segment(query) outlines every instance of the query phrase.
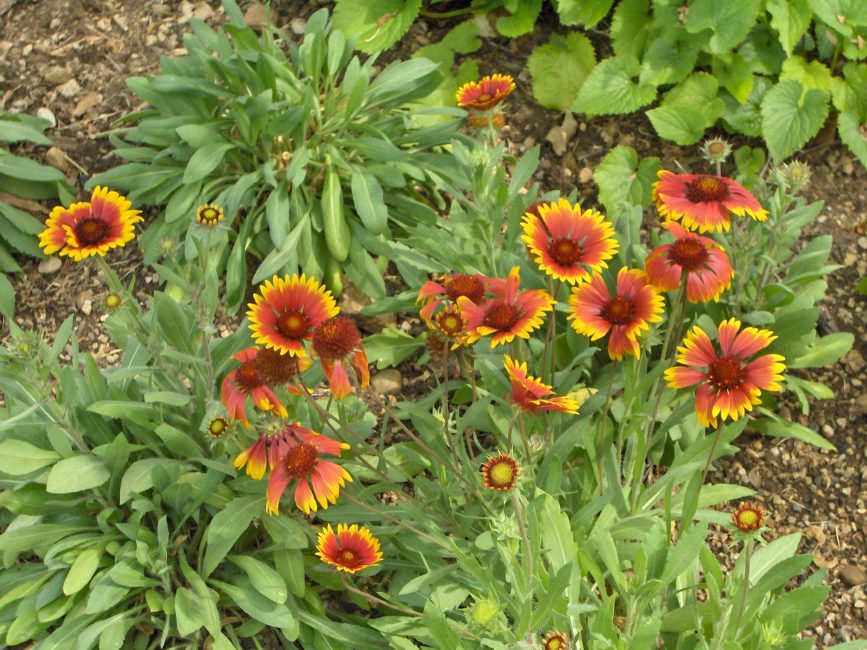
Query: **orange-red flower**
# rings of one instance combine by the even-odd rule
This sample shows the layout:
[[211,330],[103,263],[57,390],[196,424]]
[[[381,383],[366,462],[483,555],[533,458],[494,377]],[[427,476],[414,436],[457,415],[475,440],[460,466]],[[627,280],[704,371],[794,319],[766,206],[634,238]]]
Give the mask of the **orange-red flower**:
[[329,291],[317,281],[304,275],[293,274],[282,278],[275,275],[260,286],[260,293],[254,294],[254,302],[247,305],[250,309],[247,313],[255,342],[285,354],[303,356],[304,352],[302,341],[311,338],[315,329],[339,312],[336,302]]
[[427,281],[419,291],[417,302],[421,301],[425,303],[419,313],[429,327],[433,327],[434,314],[447,300],[456,305],[458,297],[465,296],[476,304],[481,304],[485,297],[485,292],[488,285],[488,279],[479,274],[451,274],[442,278],[441,282]]
[[545,290],[528,290],[520,293],[520,273],[517,265],[511,271],[507,279],[489,280],[489,288],[498,297],[486,300],[480,304],[476,304],[465,296],[458,297],[458,305],[467,322],[467,342],[472,344],[483,336],[492,335],[491,347],[512,341],[516,337],[529,338],[530,333],[542,326],[544,313],[552,311],[555,301]]
[[740,216],[748,215],[754,219],[764,222],[767,218],[767,213],[756,199],[741,185],[729,178],[709,175],[677,174],[661,169],[659,179],[653,186],[653,197],[657,204],[659,213],[667,219],[680,221],[686,228],[702,232],[717,232],[730,229],[730,212]]
[[130,201],[117,192],[101,187],[95,187],[90,201],[74,203],[67,208],[59,205],[53,209],[45,223],[46,228],[39,236],[39,245],[47,255],[58,252],[62,256],[66,255],[78,261],[94,255],[104,256],[110,249],[123,246],[135,237],[135,229],[134,224],[143,220],[138,210],[132,210]]
[[764,520],[763,510],[761,506],[750,502],[740,502],[732,515],[732,519],[735,526],[744,533],[749,533],[758,530],[763,526]]
[[592,210],[582,211],[579,205],[572,206],[568,200],[561,199],[557,202],[538,205],[524,215],[522,223],[524,232],[522,237],[533,259],[545,273],[557,279],[575,284],[589,277],[594,273],[607,266],[606,262],[618,251],[618,243],[614,237],[614,227],[600,212]]
[[479,110],[489,110],[503,101],[516,87],[515,83],[512,77],[508,75],[495,74],[486,76],[477,82],[469,82],[460,87],[456,92],[456,103],[463,108],[473,108]]
[[653,249],[645,260],[645,267],[650,283],[662,290],[667,291],[678,289],[685,273],[687,298],[691,303],[707,302],[711,300],[718,301],[720,295],[730,286],[734,272],[724,249],[712,239],[688,231],[678,223],[669,221],[661,225],[676,237],[674,242],[661,245]]
[[608,351],[611,359],[620,360],[625,353],[640,358],[640,349],[637,339],[642,330],[649,329],[649,324],[662,320],[663,298],[647,281],[646,274],[642,270],[621,268],[617,277],[615,295],[612,296],[602,275],[595,275],[590,281],[573,288],[569,300],[572,306],[569,316],[573,328],[579,333],[588,336],[594,341],[610,333]]
[[[271,470],[266,491],[266,511],[271,514],[279,514],[279,501],[290,482],[298,480],[294,496],[296,506],[306,514],[317,511],[317,502],[324,509],[335,503],[341,487],[352,480],[348,472],[336,463],[321,459],[321,454],[339,456],[342,450],[348,449],[349,445],[314,432],[297,423],[283,428],[279,434],[271,437],[268,454]],[[234,465],[240,466],[237,458]]]
[[517,481],[519,474],[519,467],[517,462],[514,458],[507,454],[498,454],[490,457],[481,467],[482,482],[486,488],[498,491],[508,491],[514,487]]
[[668,368],[664,374],[670,388],[682,388],[698,385],[695,403],[698,420],[703,426],[717,425],[717,418],[737,420],[759,403],[761,390],[774,391],[782,390],[779,383],[785,370],[784,358],[777,354],[766,354],[749,361],[750,357],[767,347],[777,337],[768,330],[747,327],[740,331],[741,322],[733,318],[719,324],[717,340],[722,353],[718,354],[706,333],[696,326],[688,333],[678,351],[676,361],[681,365]]
[[559,631],[551,631],[543,638],[543,650],[567,650],[570,648],[568,635]]
[[377,564],[382,561],[382,555],[380,543],[371,533],[369,529],[356,525],[338,524],[336,534],[330,523],[317,534],[317,556],[324,562],[341,571],[352,574]]
[[368,386],[370,378],[368,362],[362,343],[360,332],[352,320],[343,316],[336,316],[321,324],[316,330],[313,336],[313,352],[320,358],[323,370],[329,383],[329,388],[336,399],[343,399],[351,393],[351,387],[344,363],[348,363],[347,357],[351,354],[362,387]]
[[512,394],[511,402],[519,408],[526,411],[548,410],[574,414],[578,414],[578,404],[572,399],[567,397],[553,396],[554,392],[552,388],[536,378],[529,375],[527,363],[518,363],[509,356],[505,355],[505,368],[511,384]]
[[245,398],[250,396],[257,408],[267,411],[274,411],[282,417],[287,417],[287,412],[284,406],[268,385],[268,381],[263,376],[257,361],[259,348],[253,346],[237,353],[232,357],[241,362],[240,366],[229,372],[223,380],[221,388],[221,396],[222,402],[227,412],[232,419],[240,420],[246,428],[250,427],[246,414],[245,405]]

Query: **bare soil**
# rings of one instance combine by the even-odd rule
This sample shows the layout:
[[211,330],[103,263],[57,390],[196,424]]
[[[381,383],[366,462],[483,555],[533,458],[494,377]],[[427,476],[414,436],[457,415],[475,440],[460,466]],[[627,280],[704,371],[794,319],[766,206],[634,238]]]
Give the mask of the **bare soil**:
[[[829,233],[834,239],[832,261],[843,267],[828,278],[829,293],[822,307],[821,332],[848,331],[855,333],[856,347],[837,365],[804,375],[833,387],[836,398],[812,404],[809,414],[800,413],[796,404],[785,399],[780,412],[825,435],[837,448],[832,453],[795,441],[746,435],[738,441],[742,451],[721,464],[714,482],[737,482],[756,489],[775,537],[795,531],[804,533],[800,551],[814,553],[813,570],[826,569],[831,592],[823,617],[806,633],[821,647],[867,636],[867,584],[858,584],[867,568],[867,394],[865,297],[854,292],[855,283],[867,273],[867,172],[837,140],[830,124],[798,156],[814,169],[808,199],[825,201],[824,210],[805,238]],[[182,37],[192,16],[217,24],[224,19],[218,2],[111,0],[0,0],[0,109],[33,114],[48,108],[57,124],[46,132],[58,149],[52,153],[42,146],[18,152],[60,167],[78,189],[93,174],[117,164],[105,135],[115,119],[142,106],[123,83],[128,76],[156,74],[160,56],[184,54]],[[533,100],[526,58],[532,47],[560,29],[554,19],[541,21],[531,35],[517,39],[488,39],[476,55],[482,73],[507,72],[517,79],[518,89],[510,99],[509,124],[502,133],[517,154],[540,142],[543,154],[539,179],[544,189],[577,190],[581,204],[596,204],[592,172],[610,148],[619,144],[633,146],[640,155],[658,155],[666,168],[701,168],[698,153],[658,139],[644,115],[589,119],[577,115],[579,129],[559,156],[544,137],[564,116],[538,107]],[[90,349],[107,366],[119,358],[101,327],[103,285],[90,267],[66,261],[52,272],[30,259],[20,259],[25,275],[13,279],[18,303],[17,324],[53,332],[73,312],[82,349]],[[136,247],[129,246],[113,254],[111,262],[125,278],[135,277],[138,295],[143,301],[156,285],[156,277],[142,267]],[[319,6],[311,0],[273,0],[273,21],[287,29]],[[402,42],[400,55],[434,40],[454,23],[418,22]],[[403,365],[405,388],[429,380],[428,370]],[[28,203],[22,206],[43,219],[51,206]],[[254,20],[264,12],[254,8],[248,15]],[[725,532],[716,540],[724,548]],[[9,331],[4,322],[0,336]]]

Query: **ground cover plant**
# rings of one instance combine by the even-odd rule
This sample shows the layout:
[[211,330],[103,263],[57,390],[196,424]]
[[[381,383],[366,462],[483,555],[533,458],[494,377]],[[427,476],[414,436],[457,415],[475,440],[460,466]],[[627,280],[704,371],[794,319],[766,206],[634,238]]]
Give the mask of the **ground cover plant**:
[[[628,114],[660,102],[645,113],[659,136],[682,145],[697,144],[707,130],[720,123],[727,131],[763,139],[775,162],[783,162],[816,135],[834,110],[839,138],[867,167],[867,103],[863,91],[867,77],[867,11],[862,3],[833,0],[733,0],[724,4],[710,0],[695,0],[685,3],[662,0],[593,0],[588,2],[553,0],[550,4],[561,26],[582,28],[553,36],[549,43],[536,46],[528,61],[535,97],[543,106],[593,115]],[[543,1],[476,0],[445,8],[418,0],[380,0],[364,3],[338,0],[335,12],[337,22],[347,33],[358,34],[361,48],[371,53],[394,45],[420,15],[434,20],[470,16],[466,30],[495,30],[504,36],[517,37],[530,32],[543,9]],[[587,33],[604,34],[606,48],[614,49],[610,56],[599,57]]]
[[[0,624],[6,644],[36,640],[41,647],[236,647],[276,639],[290,647],[532,647],[811,647],[797,633],[817,616],[827,590],[821,570],[787,590],[811,559],[796,553],[799,535],[775,536],[773,512],[762,511],[748,487],[712,483],[714,463],[733,451],[743,429],[775,424],[772,434],[823,439],[771,415],[779,391],[800,386],[790,369],[843,354],[847,339],[817,340],[810,320],[828,268],[824,244],[793,254],[798,228],[819,210],[798,204],[790,170],[735,181],[708,166],[688,175],[654,168],[646,186],[608,186],[604,213],[532,184],[539,150],[514,160],[497,137],[514,82],[497,75],[461,87],[455,102],[466,107],[469,133],[450,144],[450,174],[437,182],[447,209],[433,222],[409,227],[397,241],[359,230],[364,247],[401,268],[406,290],[369,310],[417,308],[428,333],[414,338],[392,328],[364,340],[317,274],[280,273],[251,284],[245,322],[229,338],[216,337],[215,314],[224,299],[217,277],[227,217],[220,203],[193,206],[183,217],[195,254],[183,268],[155,264],[169,288],[141,304],[114,274],[110,258],[131,241],[142,216],[126,197],[101,186],[86,201],[53,209],[38,240],[45,253],[97,265],[106,282],[106,329],[123,354],[119,367],[103,369],[71,339],[71,362],[58,360],[73,330],[70,318],[53,341],[16,328],[2,352],[4,512],[4,585]],[[422,349],[438,383],[412,400],[391,404],[367,390],[369,361],[383,368]],[[710,526],[731,530],[739,560],[729,567],[705,544]],[[664,225],[642,233],[640,207],[646,193]]]

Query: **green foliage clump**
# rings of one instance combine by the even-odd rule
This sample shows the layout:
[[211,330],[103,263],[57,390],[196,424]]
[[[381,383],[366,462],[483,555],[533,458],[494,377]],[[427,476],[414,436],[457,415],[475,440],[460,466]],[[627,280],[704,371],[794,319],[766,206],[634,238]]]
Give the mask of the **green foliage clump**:
[[240,307],[246,285],[248,255],[258,259],[253,280],[300,268],[323,279],[339,293],[344,271],[360,289],[377,298],[386,294],[379,267],[358,237],[359,230],[384,240],[411,224],[436,218],[425,197],[436,197],[436,179],[447,172],[448,159],[435,150],[456,134],[461,110],[434,108],[412,110],[408,104],[429,94],[442,81],[435,63],[420,58],[391,64],[377,73],[372,58],[363,63],[353,53],[353,42],[332,26],[324,9],[310,17],[302,43],[296,44],[273,27],[266,27],[261,37],[246,25],[233,1],[224,3],[231,22],[216,31],[195,20],[185,42],[189,55],[163,59],[161,76],[128,79],[129,88],[151,106],[121,120],[136,123],[112,136],[116,155],[127,162],[91,181],[125,190],[136,203],[166,206],[142,238],[146,261],[156,261],[164,241],[181,239],[186,262],[196,259],[189,219],[197,205],[213,202],[223,207],[232,233],[224,249],[216,251],[226,275],[228,305],[231,311]]

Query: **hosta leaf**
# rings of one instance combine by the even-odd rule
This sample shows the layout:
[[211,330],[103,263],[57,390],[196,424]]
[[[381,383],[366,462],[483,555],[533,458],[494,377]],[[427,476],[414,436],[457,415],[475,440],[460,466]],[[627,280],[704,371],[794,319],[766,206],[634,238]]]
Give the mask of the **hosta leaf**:
[[589,114],[623,114],[632,112],[652,102],[656,96],[656,87],[637,80],[641,70],[638,60],[631,56],[616,56],[604,60],[597,65],[584,82],[572,110]]
[[613,0],[559,0],[556,4],[561,24],[566,25],[583,25],[589,28],[594,26],[607,15],[613,4]]
[[843,77],[832,77],[830,87],[832,98],[835,108],[842,113],[847,112],[858,118],[867,120],[867,63],[850,63],[843,65]]
[[780,42],[787,55],[791,55],[795,47],[808,28],[812,19],[813,13],[808,0],[767,0],[767,9],[771,16],[770,25],[778,32]]
[[542,0],[523,0],[517,4],[514,11],[511,15],[499,17],[496,22],[496,27],[500,34],[512,38],[517,37],[532,31],[541,8],[542,4]]
[[661,167],[659,159],[655,157],[644,158],[639,166],[637,153],[631,147],[617,146],[608,153],[594,172],[594,180],[599,187],[600,200],[609,214],[617,214],[626,202],[636,205],[644,206],[649,203],[652,183],[656,180],[657,173]]
[[686,22],[686,29],[694,34],[709,28],[713,33],[708,42],[708,49],[713,54],[721,54],[729,51],[744,40],[756,21],[759,5],[758,0],[729,0],[722,2],[715,0],[696,0],[690,4]]
[[569,110],[573,104],[584,81],[596,64],[594,49],[588,38],[577,32],[573,32],[564,37],[554,34],[547,44],[537,47],[530,56],[528,66],[533,84],[533,93],[536,99],[542,106],[563,111]]
[[827,66],[818,61],[814,61],[808,62],[800,56],[789,56],[783,64],[779,79],[781,81],[792,79],[800,82],[805,90],[816,89],[826,92],[830,91],[831,78],[831,73]]
[[421,6],[421,0],[369,0],[361,3],[356,0],[338,0],[332,17],[336,28],[357,37],[356,48],[361,51],[371,53],[387,49],[396,43],[406,32],[417,16]]
[[863,166],[867,167],[867,124],[860,124],[857,118],[852,113],[841,113],[838,117],[838,132],[842,141],[859,160]]
[[829,111],[829,94],[813,88],[804,94],[802,84],[794,80],[780,81],[767,93],[761,106],[762,122],[762,134],[768,145],[769,150],[775,162],[781,162],[801,148],[811,138],[817,133],[824,123]]
[[714,77],[705,73],[695,73],[668,93],[661,106],[647,112],[648,117],[659,135],[683,145],[693,144],[701,138],[705,130],[714,124],[726,109],[723,101],[717,97],[718,83]]
[[644,51],[650,31],[648,23],[649,0],[622,0],[618,4],[612,17],[610,30],[612,44],[615,54],[623,56],[630,55],[640,58]]
[[846,36],[852,36],[854,27],[867,25],[867,4],[862,0],[809,0],[809,3],[817,17],[830,28]]

